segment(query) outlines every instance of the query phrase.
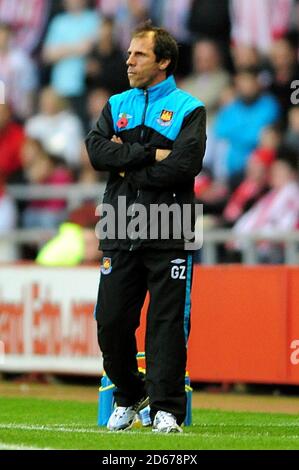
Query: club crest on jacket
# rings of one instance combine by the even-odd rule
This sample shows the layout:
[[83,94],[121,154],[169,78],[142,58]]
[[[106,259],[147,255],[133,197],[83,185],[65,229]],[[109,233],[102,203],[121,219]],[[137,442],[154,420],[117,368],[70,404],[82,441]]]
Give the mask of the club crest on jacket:
[[158,120],[158,123],[163,126],[167,126],[171,125],[174,113],[174,112],[169,110],[163,109]]
[[110,273],[112,270],[112,262],[111,258],[107,257],[104,257],[103,260],[101,268],[101,273],[105,275],[110,274]]

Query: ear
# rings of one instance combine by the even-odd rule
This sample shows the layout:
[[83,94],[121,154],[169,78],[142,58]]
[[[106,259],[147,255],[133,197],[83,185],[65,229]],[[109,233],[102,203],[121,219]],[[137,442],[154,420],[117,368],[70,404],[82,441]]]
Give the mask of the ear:
[[170,59],[161,59],[159,63],[159,68],[161,71],[165,71],[169,65],[171,61]]

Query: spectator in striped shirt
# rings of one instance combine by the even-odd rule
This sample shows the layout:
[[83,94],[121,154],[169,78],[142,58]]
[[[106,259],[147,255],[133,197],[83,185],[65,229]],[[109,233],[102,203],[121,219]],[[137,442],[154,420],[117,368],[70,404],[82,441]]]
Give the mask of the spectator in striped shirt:
[[0,80],[5,84],[5,98],[12,108],[14,115],[21,121],[25,119],[32,114],[34,93],[38,85],[37,78],[36,69],[32,60],[22,49],[12,46],[14,37],[10,26],[6,24],[0,23]]
[[[270,175],[270,191],[265,195],[247,212],[238,220],[233,229],[234,233],[239,236],[234,248],[242,248],[244,241],[244,236],[257,232],[267,235],[292,231],[297,228],[299,219],[299,195],[297,155],[288,149],[281,149],[281,154],[277,160],[272,164]],[[283,262],[284,256],[282,244],[265,241],[257,242],[257,249],[260,262],[274,264]]]
[[258,50],[264,54],[268,54],[275,39],[282,38],[288,31],[290,27],[292,13],[294,4],[294,0],[230,0],[231,4],[232,34],[232,43],[250,46],[255,46]]
[[10,25],[14,34],[13,38],[14,46],[22,49],[30,55],[36,50],[41,40],[47,22],[51,1],[52,0],[0,0],[0,22]]

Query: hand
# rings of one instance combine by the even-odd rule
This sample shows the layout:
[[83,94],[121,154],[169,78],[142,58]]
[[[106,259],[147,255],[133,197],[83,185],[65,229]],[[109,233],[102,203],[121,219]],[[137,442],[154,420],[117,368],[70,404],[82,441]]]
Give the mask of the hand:
[[119,144],[123,144],[123,142],[121,138],[116,136],[117,135],[113,135],[112,139],[111,137],[111,142],[112,142]]
[[167,158],[171,152],[171,150],[165,149],[156,149],[156,154],[155,158],[157,162],[160,162]]
[[93,46],[93,41],[91,40],[86,40],[86,41],[78,43],[73,46],[74,53],[77,55],[84,56],[88,55],[91,51]]
[[[112,139],[111,137],[111,142],[113,142],[119,144],[123,144],[123,142],[121,138],[116,136],[117,135],[113,135]],[[119,172],[119,175],[124,178],[125,176],[125,172]]]

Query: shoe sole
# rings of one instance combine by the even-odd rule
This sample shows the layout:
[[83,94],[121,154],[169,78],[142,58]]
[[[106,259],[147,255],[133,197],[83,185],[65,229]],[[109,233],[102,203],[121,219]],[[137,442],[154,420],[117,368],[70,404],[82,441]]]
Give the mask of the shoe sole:
[[167,430],[163,430],[153,429],[152,432],[157,433],[165,434],[168,433],[175,433],[179,434],[183,432],[183,431],[180,427],[179,429],[177,428],[172,428],[174,429]]

